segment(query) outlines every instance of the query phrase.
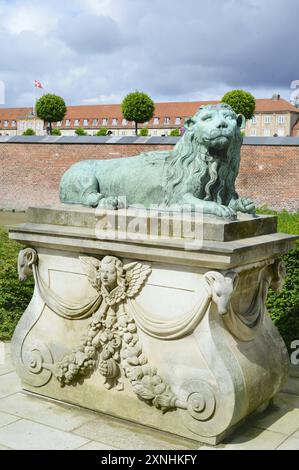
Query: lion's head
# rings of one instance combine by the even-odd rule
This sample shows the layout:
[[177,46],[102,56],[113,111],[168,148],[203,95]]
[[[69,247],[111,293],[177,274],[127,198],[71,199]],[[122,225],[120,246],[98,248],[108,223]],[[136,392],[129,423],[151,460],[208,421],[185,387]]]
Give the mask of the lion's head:
[[202,106],[194,116],[186,120],[184,135],[176,145],[174,149],[166,177],[166,188],[165,201],[167,205],[178,202],[184,192],[190,191],[198,198],[227,205],[232,197],[237,197],[235,189],[235,180],[239,171],[240,155],[240,149],[242,142],[241,128],[243,120],[242,115],[237,115],[229,105],[222,103],[221,104]]

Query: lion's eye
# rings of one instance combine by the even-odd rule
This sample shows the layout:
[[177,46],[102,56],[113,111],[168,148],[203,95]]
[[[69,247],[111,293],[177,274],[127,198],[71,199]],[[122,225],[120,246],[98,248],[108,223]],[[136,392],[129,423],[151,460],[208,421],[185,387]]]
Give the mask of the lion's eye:
[[225,118],[228,119],[233,119],[233,116],[231,115],[226,115]]

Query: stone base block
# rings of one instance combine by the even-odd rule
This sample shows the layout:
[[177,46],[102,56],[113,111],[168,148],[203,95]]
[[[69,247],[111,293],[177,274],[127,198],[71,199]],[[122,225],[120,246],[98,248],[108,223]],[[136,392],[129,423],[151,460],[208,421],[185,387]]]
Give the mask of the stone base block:
[[[252,221],[248,239],[244,237],[246,222],[242,221],[241,240],[237,236],[237,225],[233,227],[234,241],[204,240],[200,250],[189,250],[176,240],[138,240],[118,240],[107,235],[100,240],[94,230],[79,223],[76,215],[76,226],[31,221],[24,225],[10,228],[10,236],[28,246],[19,254],[19,273],[22,280],[32,273],[35,278],[34,296],[18,325],[12,341],[12,356],[25,390],[101,412],[202,442],[216,444],[248,416],[264,405],[280,390],[288,375],[288,353],[264,306],[268,287],[280,288],[284,268],[278,258],[292,247],[295,239],[284,234],[268,233],[273,222],[266,219],[266,234],[262,229],[263,222],[255,223],[262,235],[252,236]],[[73,218],[64,206],[63,221]],[[220,227],[220,233],[229,233],[229,227]],[[44,217],[53,222],[47,207]],[[207,232],[216,234],[212,226]],[[39,212],[42,221],[43,211],[40,207]]]

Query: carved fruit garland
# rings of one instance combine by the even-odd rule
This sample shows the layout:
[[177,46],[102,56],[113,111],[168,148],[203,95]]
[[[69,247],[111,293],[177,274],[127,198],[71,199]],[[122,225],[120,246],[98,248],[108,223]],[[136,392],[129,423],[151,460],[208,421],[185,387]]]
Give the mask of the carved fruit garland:
[[157,369],[149,365],[147,357],[143,353],[137,332],[137,328],[133,318],[125,313],[119,318],[118,325],[120,333],[123,338],[123,347],[121,351],[121,364],[126,376],[130,381],[134,391],[139,397],[163,411],[176,407],[176,402],[177,398],[171,390],[168,384],[167,385],[157,372]]

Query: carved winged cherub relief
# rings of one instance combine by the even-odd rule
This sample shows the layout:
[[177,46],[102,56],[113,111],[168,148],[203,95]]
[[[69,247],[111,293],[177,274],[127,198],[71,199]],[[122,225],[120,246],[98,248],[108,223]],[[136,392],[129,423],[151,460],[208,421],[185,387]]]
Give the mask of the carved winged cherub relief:
[[95,258],[87,257],[80,257],[81,261],[86,264],[89,281],[102,297],[101,305],[91,318],[87,332],[82,338],[79,348],[63,358],[60,362],[55,365],[54,374],[62,385],[80,382],[97,368],[99,372],[104,378],[105,387],[109,389],[116,386],[118,390],[122,390],[124,385],[121,379],[122,370],[131,383],[134,391],[138,396],[164,411],[175,406],[176,398],[168,386],[158,374],[156,368],[150,366],[140,344],[135,323],[126,306],[126,299],[132,298],[139,292],[151,271],[150,267],[137,262],[124,265],[120,259],[112,256],[105,256],[101,261]]

